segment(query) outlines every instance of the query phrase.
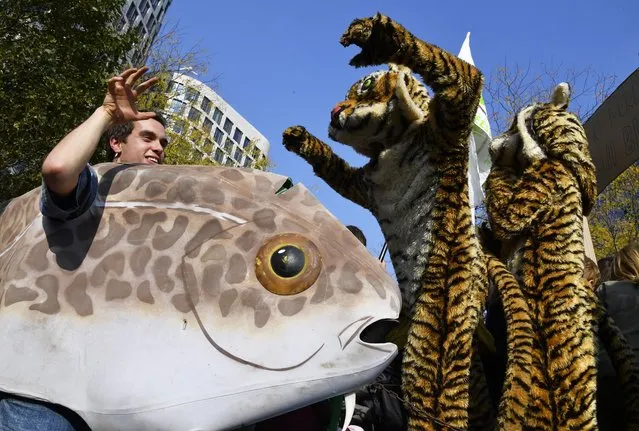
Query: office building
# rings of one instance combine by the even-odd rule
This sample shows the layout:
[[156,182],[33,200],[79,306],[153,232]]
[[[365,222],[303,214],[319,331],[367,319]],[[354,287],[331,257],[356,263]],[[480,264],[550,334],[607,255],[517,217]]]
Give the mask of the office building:
[[181,136],[194,137],[188,142],[205,157],[223,165],[238,167],[257,167],[264,168],[263,162],[267,155],[270,145],[267,139],[253,126],[213,90],[208,86],[194,78],[183,74],[174,74],[168,88],[170,97],[166,114],[169,119],[169,130]]
[[128,56],[132,64],[137,65],[144,64],[148,54],[148,50],[151,44],[155,39],[159,31],[168,8],[173,0],[127,0],[122,8],[122,16],[120,20],[117,24],[117,31],[124,32],[131,28],[135,28],[140,33],[141,39],[140,43]]

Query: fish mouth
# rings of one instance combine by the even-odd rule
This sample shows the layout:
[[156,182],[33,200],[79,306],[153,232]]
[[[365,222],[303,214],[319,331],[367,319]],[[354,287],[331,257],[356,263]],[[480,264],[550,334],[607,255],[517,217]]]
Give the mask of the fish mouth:
[[399,323],[396,319],[384,318],[376,319],[372,316],[365,316],[353,322],[347,326],[339,333],[338,337],[342,351],[352,342],[357,340],[359,344],[372,348],[385,351],[388,350],[380,348],[386,344],[391,344],[386,339],[389,332]]

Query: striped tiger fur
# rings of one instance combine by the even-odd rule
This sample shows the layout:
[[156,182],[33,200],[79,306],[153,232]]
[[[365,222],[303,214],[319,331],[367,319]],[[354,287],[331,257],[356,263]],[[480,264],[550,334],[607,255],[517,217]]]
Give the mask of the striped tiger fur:
[[530,354],[534,342],[532,317],[528,305],[518,282],[502,261],[488,252],[485,252],[489,280],[496,288],[501,300],[507,327],[507,340],[508,354],[505,380],[499,404],[498,429],[503,430],[512,430],[521,429],[529,404],[531,377],[530,369],[532,365],[532,358]]
[[491,227],[497,239],[506,241],[515,252],[511,257],[511,269],[519,281],[533,318],[534,330],[534,344],[530,353],[532,360],[528,405],[520,429],[559,430],[597,430],[595,402],[596,380],[596,350],[594,328],[596,321],[596,297],[583,278],[584,254],[582,216],[588,214],[594,202],[596,191],[595,168],[590,157],[585,132],[577,117],[568,111],[569,89],[568,84],[560,84],[553,93],[551,102],[534,104],[518,113],[510,129],[491,143],[493,166],[486,182],[486,206]]
[[[379,13],[375,17],[354,20],[340,40],[344,46],[355,44],[362,49],[349,63],[357,67],[391,63],[389,70],[374,72],[356,82],[332,111],[329,132],[331,138],[349,146],[371,160],[361,168],[352,168],[325,144],[300,126],[288,128],[283,135],[283,142],[287,149],[298,154],[311,164],[316,174],[344,197],[370,210],[379,222],[386,240],[403,297],[402,314],[412,319],[404,354],[402,388],[409,405],[409,430],[443,429],[432,418],[457,428],[488,429],[492,418],[486,408],[472,408],[474,423],[469,423],[469,377],[473,347],[473,338],[487,294],[487,275],[482,253],[471,220],[467,178],[469,152],[468,143],[474,117],[480,100],[483,78],[476,68],[441,49],[417,38],[400,25]],[[436,93],[431,100],[424,86],[410,71],[417,72]],[[490,406],[487,391],[482,391],[484,398],[477,401],[480,405]]]

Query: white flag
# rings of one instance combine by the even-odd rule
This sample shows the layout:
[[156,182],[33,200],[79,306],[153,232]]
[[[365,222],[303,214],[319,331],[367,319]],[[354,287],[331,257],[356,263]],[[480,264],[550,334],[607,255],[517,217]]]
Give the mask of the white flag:
[[[482,187],[488,175],[491,165],[491,161],[489,153],[489,147],[492,137],[485,103],[482,95],[480,102],[474,121],[474,125],[469,144],[469,168],[468,172],[469,192],[472,220],[474,225],[475,217],[475,207],[479,206],[484,200],[484,195]],[[459,58],[473,65],[474,61],[472,57],[470,46],[470,32],[468,32],[458,55]]]

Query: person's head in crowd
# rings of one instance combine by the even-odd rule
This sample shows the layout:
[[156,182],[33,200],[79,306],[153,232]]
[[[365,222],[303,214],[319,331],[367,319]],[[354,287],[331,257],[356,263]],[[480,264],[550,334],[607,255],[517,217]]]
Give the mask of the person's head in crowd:
[[620,250],[614,257],[612,267],[612,280],[627,280],[639,284],[639,241],[632,241]]
[[597,264],[600,272],[600,282],[605,282],[611,280],[612,265],[613,263],[614,255],[611,255],[598,260]]
[[128,121],[124,123],[112,125],[104,134],[107,145],[107,152],[111,161],[123,163],[133,163],[160,164],[164,161],[165,155],[165,149],[168,144],[168,140],[166,134],[166,120],[158,111],[138,111],[141,112],[155,112],[155,117],[149,119],[133,121]]
[[600,283],[600,273],[598,265],[593,260],[586,256],[585,258],[584,273],[584,277],[588,282],[592,290],[596,290]]
[[367,245],[367,241],[365,236],[361,230],[357,227],[353,225],[346,225],[347,229],[349,229],[354,236],[365,246]]

